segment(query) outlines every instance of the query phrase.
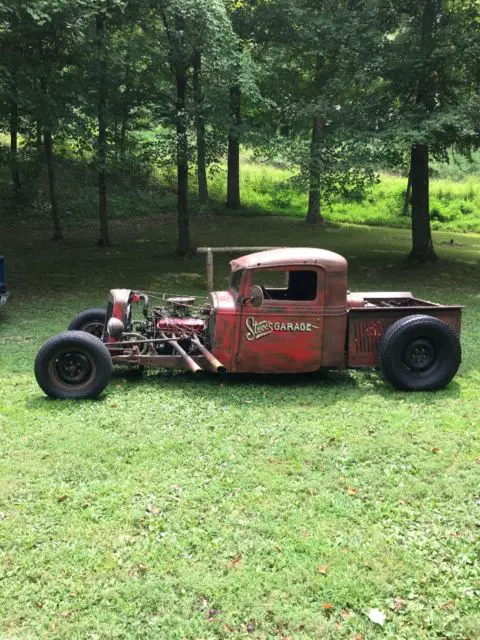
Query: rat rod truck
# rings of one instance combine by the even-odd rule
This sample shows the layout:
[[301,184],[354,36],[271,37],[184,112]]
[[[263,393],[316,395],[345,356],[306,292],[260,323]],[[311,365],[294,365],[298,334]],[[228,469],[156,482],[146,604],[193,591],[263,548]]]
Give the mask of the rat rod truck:
[[[445,306],[416,298],[409,292],[366,292],[350,293],[347,289],[347,261],[334,252],[310,248],[284,248],[250,254],[232,261],[228,291],[213,291],[204,303],[193,297],[170,297],[158,294],[159,302],[150,304],[156,295],[149,292],[115,289],[111,291],[107,309],[89,309],[79,314],[70,325],[69,330],[49,339],[39,351],[35,363],[36,380],[47,395],[57,398],[88,398],[98,396],[109,382],[113,364],[157,367],[167,369],[187,369],[195,373],[206,369],[213,372],[272,373],[312,372],[321,369],[380,368],[385,379],[398,390],[433,390],[447,386],[457,371],[461,361],[460,330],[462,306]],[[134,320],[132,311],[137,306],[143,313],[142,320]]]

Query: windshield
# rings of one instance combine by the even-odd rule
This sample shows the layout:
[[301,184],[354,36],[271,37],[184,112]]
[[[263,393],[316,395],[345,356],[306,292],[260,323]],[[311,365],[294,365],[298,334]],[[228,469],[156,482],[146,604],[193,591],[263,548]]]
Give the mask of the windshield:
[[243,274],[243,270],[237,270],[239,271],[232,272],[230,277],[229,288],[234,290],[234,291],[238,293],[239,291],[241,281]]

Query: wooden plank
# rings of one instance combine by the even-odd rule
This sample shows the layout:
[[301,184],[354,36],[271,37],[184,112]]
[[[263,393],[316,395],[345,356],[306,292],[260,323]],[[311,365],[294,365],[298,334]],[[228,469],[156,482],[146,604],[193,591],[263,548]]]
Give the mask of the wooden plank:
[[278,246],[264,246],[260,247],[242,246],[225,246],[221,247],[199,247],[196,249],[197,253],[203,254],[208,252],[217,253],[240,252],[244,251],[253,253],[254,252],[282,248]]

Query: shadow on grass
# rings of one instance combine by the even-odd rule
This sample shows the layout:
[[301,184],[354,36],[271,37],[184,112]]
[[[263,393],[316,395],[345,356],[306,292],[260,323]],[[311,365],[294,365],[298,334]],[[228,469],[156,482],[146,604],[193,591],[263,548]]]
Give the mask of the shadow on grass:
[[148,384],[153,380],[158,381],[162,379],[170,384],[177,383],[195,388],[207,386],[212,388],[223,387],[235,388],[248,387],[264,387],[279,388],[308,387],[317,388],[321,386],[331,386],[342,383],[349,387],[358,387],[358,383],[349,371],[321,371],[310,373],[284,374],[267,374],[235,373],[217,374],[207,371],[203,371],[195,375],[184,371],[171,372],[167,371],[159,371],[142,376],[139,372],[123,374],[122,372],[116,372],[115,377],[123,378],[144,384]]
[[195,375],[184,371],[151,371],[143,374],[140,370],[114,371],[114,379],[123,379],[130,383],[129,388],[156,387],[161,394],[162,387],[186,388],[200,399],[205,396],[205,392],[221,394],[223,390],[232,390],[239,394],[239,401],[247,397],[252,390],[289,390],[298,389],[303,391],[311,389],[312,396],[321,401],[321,395],[317,395],[323,390],[342,395],[342,399],[355,398],[363,394],[368,394],[373,390],[384,398],[390,400],[407,397],[411,403],[427,405],[437,401],[444,401],[446,397],[460,397],[460,385],[454,380],[443,390],[423,392],[404,392],[396,390],[383,380],[378,371],[374,370],[355,371],[351,370],[323,370],[311,373],[289,374],[216,374],[206,371]]
[[[147,374],[139,369],[114,369],[112,384],[122,389],[126,393],[147,389],[161,395],[162,391],[183,390],[188,389],[189,396],[193,396],[199,404],[205,399],[215,397],[221,398],[227,405],[232,403],[231,391],[236,395],[235,403],[250,401],[257,391],[291,391],[297,389],[302,392],[311,390],[312,399],[324,404],[325,399],[321,394],[322,390],[329,393],[328,401],[332,404],[332,393],[335,397],[334,401],[355,401],[360,396],[369,394],[373,391],[383,398],[390,401],[402,398],[408,398],[409,403],[427,406],[437,402],[442,402],[447,398],[459,398],[461,389],[459,384],[453,380],[446,389],[433,392],[401,392],[388,385],[375,370],[367,370],[356,372],[349,370],[335,371],[331,370],[297,374],[216,374],[205,371],[195,375],[184,371],[151,371]],[[73,406],[81,404],[103,406],[109,395],[102,395],[96,399],[61,401],[45,397],[39,389],[38,395],[27,400],[25,406],[31,410],[48,408],[55,412],[70,412]],[[272,405],[276,402],[275,396],[272,396]]]
[[454,380],[447,385],[444,389],[433,391],[411,391],[403,392],[397,390],[384,381],[379,372],[375,370],[365,369],[360,374],[378,393],[387,398],[401,395],[406,396],[414,403],[423,404],[431,404],[432,399],[438,396],[443,400],[447,394],[450,397],[460,397],[460,385]]

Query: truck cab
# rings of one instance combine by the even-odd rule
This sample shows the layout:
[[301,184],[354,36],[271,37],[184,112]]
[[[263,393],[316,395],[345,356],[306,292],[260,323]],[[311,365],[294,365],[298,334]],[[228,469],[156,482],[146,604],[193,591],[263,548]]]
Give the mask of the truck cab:
[[230,363],[230,370],[238,372],[275,373],[305,372],[317,370],[321,366],[342,367],[345,360],[344,351],[346,327],[347,263],[342,256],[326,250],[297,248],[293,249],[278,249],[251,254],[232,261],[229,288],[227,292],[215,293],[210,296],[215,318],[215,336],[213,352],[219,359]]

